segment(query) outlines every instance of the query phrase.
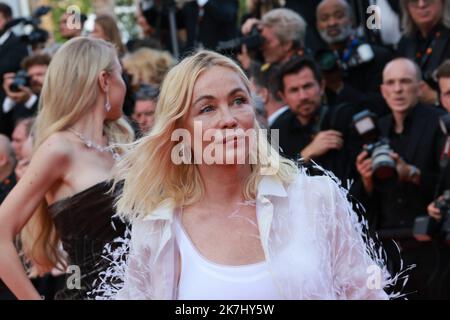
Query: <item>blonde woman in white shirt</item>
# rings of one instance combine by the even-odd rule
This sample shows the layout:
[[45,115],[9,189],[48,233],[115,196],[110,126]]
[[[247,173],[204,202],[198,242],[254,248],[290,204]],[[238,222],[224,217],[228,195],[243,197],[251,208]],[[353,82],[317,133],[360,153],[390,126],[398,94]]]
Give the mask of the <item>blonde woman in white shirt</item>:
[[[389,297],[383,289],[394,281],[387,272],[383,261],[363,239],[362,225],[346,199],[346,193],[329,177],[310,177],[297,168],[294,163],[279,156],[264,138],[254,143],[241,143],[252,139],[242,135],[242,131],[259,129],[253,110],[248,78],[231,59],[210,51],[200,51],[182,61],[169,72],[163,83],[155,117],[156,121],[151,132],[139,140],[119,164],[116,179],[125,181],[122,195],[118,198],[117,209],[121,216],[132,222],[130,249],[126,262],[115,261],[103,278],[97,292],[97,298],[140,299],[385,299]],[[179,141],[179,135],[193,137],[192,141]],[[216,150],[215,162],[210,160],[211,148]],[[123,283],[112,282],[114,278],[121,278]]]

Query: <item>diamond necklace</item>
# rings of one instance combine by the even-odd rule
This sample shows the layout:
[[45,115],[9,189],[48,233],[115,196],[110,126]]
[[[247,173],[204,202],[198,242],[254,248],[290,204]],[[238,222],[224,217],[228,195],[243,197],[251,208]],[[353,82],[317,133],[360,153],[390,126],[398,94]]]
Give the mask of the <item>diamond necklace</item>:
[[98,151],[103,153],[106,152],[110,152],[115,160],[119,160],[120,159],[120,155],[112,148],[108,145],[106,146],[102,146],[95,143],[91,140],[87,138],[81,133],[72,128],[67,129],[74,134],[89,148],[94,149]]

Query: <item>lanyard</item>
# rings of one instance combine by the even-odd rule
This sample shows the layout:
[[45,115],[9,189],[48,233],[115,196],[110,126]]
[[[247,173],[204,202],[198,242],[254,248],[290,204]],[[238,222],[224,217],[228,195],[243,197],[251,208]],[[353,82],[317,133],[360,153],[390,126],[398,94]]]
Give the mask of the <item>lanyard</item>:
[[433,48],[435,47],[437,41],[440,37],[442,32],[438,31],[433,38],[433,39],[428,47],[425,51],[424,53],[423,53],[419,51],[416,54],[416,59],[419,63],[419,65],[423,68],[426,64],[428,61],[430,57],[433,52]]

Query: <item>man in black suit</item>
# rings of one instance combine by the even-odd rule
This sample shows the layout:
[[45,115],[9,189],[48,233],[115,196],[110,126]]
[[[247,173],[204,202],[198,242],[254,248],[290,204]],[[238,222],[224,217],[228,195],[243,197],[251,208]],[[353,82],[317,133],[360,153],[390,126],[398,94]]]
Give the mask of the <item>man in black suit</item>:
[[206,48],[214,50],[220,41],[226,41],[237,37],[238,31],[236,26],[239,8],[239,4],[237,0],[195,0],[186,2],[182,9],[182,15],[187,33],[187,41],[185,51],[189,52],[200,45]]
[[[419,99],[422,77],[419,67],[412,61],[405,58],[398,58],[387,64],[383,73],[382,93],[392,113],[380,119],[378,124],[381,137],[388,138],[393,151],[390,156],[395,161],[398,178],[389,189],[380,189],[380,185],[373,181],[372,159],[365,150],[357,157],[356,166],[361,178],[353,187],[352,193],[369,209],[367,215],[371,229],[376,231],[382,240],[387,253],[391,272],[399,272],[400,255],[405,266],[413,264],[418,265],[412,270],[409,280],[403,293],[412,293],[409,298],[435,298],[433,285],[429,281],[437,263],[433,248],[430,243],[421,243],[414,238],[412,231],[416,216],[425,214],[427,206],[432,200],[439,173],[439,161],[443,143],[443,139],[439,124],[440,111],[432,107],[421,105]],[[392,240],[396,241],[400,249],[399,253]]]
[[22,87],[17,91],[11,91],[11,85],[16,77],[16,73],[5,73],[3,81],[3,88],[7,95],[0,106],[0,120],[3,124],[0,128],[0,132],[10,136],[18,120],[21,119],[33,116],[37,111],[39,100],[39,96],[43,86],[44,80],[51,57],[45,54],[35,54],[24,59],[22,63],[22,68],[27,74],[29,78],[29,85]]
[[[7,30],[7,23],[11,21],[12,17],[12,11],[10,7],[4,3],[0,3],[0,104],[6,95],[3,89],[3,77],[5,73],[16,72],[20,67],[21,60],[28,55],[27,46],[9,30]],[[0,121],[0,129],[2,125]]]
[[324,91],[324,85],[320,71],[314,61],[308,58],[294,57],[289,62],[282,66],[279,75],[279,94],[290,109],[282,114],[272,125],[270,129],[278,129],[281,152],[284,156],[294,160],[302,158],[306,165],[311,164],[310,159],[333,173],[343,181],[352,178],[354,172],[353,165],[356,154],[360,147],[351,131],[351,119],[356,110],[353,106],[346,104],[335,106],[322,105],[322,99]]
[[[367,108],[379,115],[387,114],[389,110],[382,99],[379,89],[382,79],[382,71],[385,65],[392,57],[391,52],[385,48],[367,43],[363,40],[358,38],[353,27],[353,19],[351,6],[344,0],[322,0],[317,8],[317,28],[322,38],[327,45],[326,49],[315,50],[315,55],[324,72],[328,102],[333,105],[347,102]],[[326,57],[337,59],[334,65],[326,65],[330,61]]]

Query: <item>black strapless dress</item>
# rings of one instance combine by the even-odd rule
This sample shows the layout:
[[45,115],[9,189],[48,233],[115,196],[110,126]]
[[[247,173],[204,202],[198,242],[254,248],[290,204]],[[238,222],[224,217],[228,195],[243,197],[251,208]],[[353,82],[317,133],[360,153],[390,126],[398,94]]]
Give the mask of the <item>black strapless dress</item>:
[[[102,252],[105,245],[112,242],[116,238],[123,235],[125,231],[125,225],[120,219],[111,217],[115,214],[113,206],[114,200],[121,188],[117,188],[114,194],[109,193],[112,183],[108,181],[99,183],[68,198],[62,199],[47,207],[53,219],[64,249],[68,255],[68,263],[69,267],[64,288],[56,294],[55,299],[85,299],[89,298],[87,294],[93,289],[93,283],[98,277],[99,273],[108,267],[108,261],[102,258]],[[79,282],[76,277],[79,269],[80,273]]]

